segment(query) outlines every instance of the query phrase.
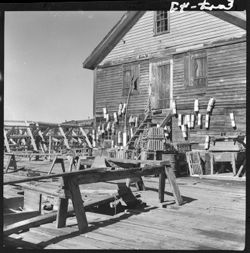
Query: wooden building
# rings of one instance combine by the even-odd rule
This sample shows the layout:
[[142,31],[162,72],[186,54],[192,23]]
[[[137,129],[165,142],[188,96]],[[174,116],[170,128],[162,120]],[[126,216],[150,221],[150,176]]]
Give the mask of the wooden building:
[[[164,114],[159,115],[155,118],[156,122],[161,120],[171,110],[175,100],[178,115],[194,114],[194,101],[198,99],[199,112],[202,116],[202,126],[197,126],[197,114],[195,126],[187,131],[188,137],[184,140],[181,129],[178,125],[178,117],[173,117],[171,124],[172,131],[170,140],[174,143],[202,143],[204,147],[205,136],[219,136],[241,134],[245,135],[246,127],[246,12],[228,12],[220,11],[214,12],[192,11],[177,12],[159,11],[128,11],[97,46],[84,62],[83,67],[94,71],[94,78],[93,111],[96,122],[100,122],[103,116],[103,107],[107,108],[109,113],[117,112],[120,103],[126,103],[130,84],[133,86],[129,102],[127,106],[128,115],[138,116],[143,114],[150,94],[152,109],[164,109]],[[209,128],[205,127],[207,108],[210,97],[215,99],[214,107],[210,115]],[[232,127],[230,113],[233,113],[236,126]]]

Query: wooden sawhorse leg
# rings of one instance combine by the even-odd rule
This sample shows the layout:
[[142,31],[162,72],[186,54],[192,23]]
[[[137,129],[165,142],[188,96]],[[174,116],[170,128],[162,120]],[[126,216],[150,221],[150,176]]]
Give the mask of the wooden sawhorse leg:
[[57,228],[64,227],[66,224],[67,213],[68,207],[68,196],[70,195],[75,213],[78,225],[79,231],[81,233],[85,232],[88,227],[88,224],[81,195],[78,183],[77,182],[74,177],[70,177],[68,178],[63,178],[64,183],[63,181],[65,192],[65,198],[60,198],[59,201],[59,205],[57,213],[57,219],[56,224]]
[[17,170],[17,166],[15,156],[14,154],[11,154],[9,157],[6,167],[5,172],[6,174],[11,166],[12,168],[13,166],[14,170]]
[[172,189],[175,200],[178,205],[182,205],[183,201],[183,200],[180,193],[179,188],[176,182],[176,178],[172,168],[173,167],[165,166],[165,170],[162,171],[159,176],[159,197],[160,203],[164,202],[165,183],[165,178],[167,177],[169,182]]
[[60,163],[62,167],[62,171],[65,172],[65,167],[63,158],[61,158],[55,157],[53,161],[49,172],[48,171],[48,175],[50,175],[52,171],[54,166],[56,163]]

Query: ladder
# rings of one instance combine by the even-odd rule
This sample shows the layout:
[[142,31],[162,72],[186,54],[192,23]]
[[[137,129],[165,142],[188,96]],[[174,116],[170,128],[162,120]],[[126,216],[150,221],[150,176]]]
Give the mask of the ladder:
[[186,152],[186,156],[189,168],[190,176],[199,175],[203,175],[202,165],[201,162],[200,153],[197,151],[188,151],[190,152]]

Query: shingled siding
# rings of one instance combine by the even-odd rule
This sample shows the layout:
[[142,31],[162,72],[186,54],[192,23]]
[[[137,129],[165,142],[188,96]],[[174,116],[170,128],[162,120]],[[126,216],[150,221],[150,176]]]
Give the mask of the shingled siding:
[[170,32],[160,35],[155,36],[153,31],[154,19],[154,11],[147,11],[131,29],[127,33],[123,38],[105,58],[100,65],[117,60],[126,59],[133,57],[135,58],[141,55],[157,52],[161,50],[175,48],[175,49],[197,45],[231,37],[240,37],[246,33],[246,31],[216,17],[202,11],[186,11],[182,13],[178,12],[170,13]]
[[[123,80],[123,67],[124,66],[120,65],[103,68],[98,68],[96,76],[95,106],[96,110],[96,116],[102,116],[102,108],[106,107],[109,113],[117,112],[120,101],[123,103],[127,101],[127,96],[122,96]],[[129,113],[136,114],[143,112],[146,105],[148,96],[149,64],[148,60],[134,62],[140,64],[140,82],[138,87],[139,89],[139,94],[134,94],[130,96],[128,111]]]
[[[190,130],[188,141],[203,141],[205,135],[217,135],[225,132],[227,135],[234,134],[245,133],[246,129],[246,42],[233,44],[206,49],[208,58],[208,85],[205,93],[200,93],[191,89],[186,89],[184,82],[184,62],[183,55],[177,55],[174,57],[173,90],[173,96],[177,103],[178,113],[184,114],[193,113],[194,103],[195,98],[199,99],[200,112],[203,114],[203,127],[205,122],[205,117],[207,105],[210,97],[213,97],[217,100],[211,118],[209,131],[204,128],[199,130],[198,127]],[[173,119],[173,133],[172,137],[174,142],[184,141],[181,131],[177,125],[177,119]],[[231,127],[231,123],[229,113],[234,112],[237,129],[235,130]]]

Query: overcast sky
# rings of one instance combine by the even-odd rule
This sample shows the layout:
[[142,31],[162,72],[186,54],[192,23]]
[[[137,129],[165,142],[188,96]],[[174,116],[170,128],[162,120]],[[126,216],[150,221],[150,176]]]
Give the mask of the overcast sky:
[[66,120],[76,120],[92,118],[93,104],[93,74],[91,70],[86,70],[82,68],[82,63],[97,45],[122,16],[125,12],[115,11],[69,11],[65,12],[51,11],[38,11],[34,12],[5,12],[5,68],[4,91],[4,120],[28,120],[54,122],[60,123]]

